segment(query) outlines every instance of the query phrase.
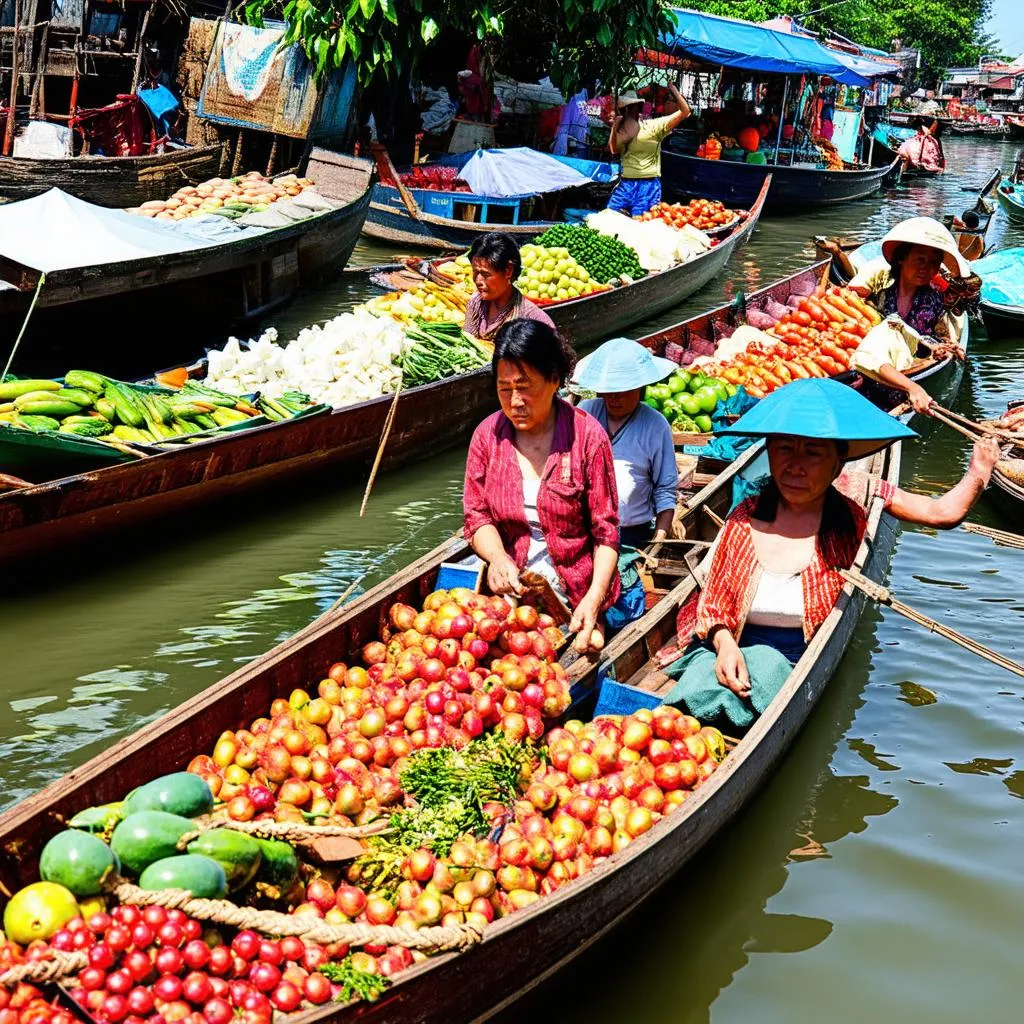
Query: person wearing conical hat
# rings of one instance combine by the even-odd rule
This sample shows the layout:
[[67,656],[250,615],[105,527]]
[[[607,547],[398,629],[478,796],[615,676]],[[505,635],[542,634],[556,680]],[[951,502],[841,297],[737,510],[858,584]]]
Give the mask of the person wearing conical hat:
[[673,113],[657,118],[641,119],[645,101],[633,92],[622,94],[617,99],[617,112],[612,124],[609,139],[609,152],[621,157],[621,176],[608,201],[608,208],[632,216],[641,216],[661,201],[661,146],[664,139],[691,114],[690,106],[670,81],[667,86],[676,107]]
[[960,253],[952,235],[940,222],[928,217],[915,217],[902,222],[890,230],[882,241],[882,257],[855,271],[847,256],[834,244],[827,247],[842,270],[851,277],[848,285],[876,308],[884,321],[872,330],[853,354],[850,365],[866,376],[888,387],[906,392],[916,412],[927,414],[932,399],[923,388],[905,375],[905,371],[915,362],[921,342],[929,343],[932,356],[943,358],[950,354],[963,355],[951,341],[947,294],[951,277],[959,285],[972,279],[980,286],[980,282]]
[[[679,679],[664,701],[679,704],[701,720],[723,719],[740,728],[748,725],[767,708],[835,604],[845,584],[839,570],[852,566],[867,525],[865,505],[841,492],[837,483],[846,461],[862,458],[915,433],[846,386],[827,379],[797,380],[772,393],[722,433],[765,438],[771,478],[759,495],[737,505],[723,526],[700,597],[682,610],[678,622],[680,641],[690,646],[666,672]],[[875,478],[874,494],[895,519],[947,529],[961,522],[987,485],[1000,452],[993,439],[977,440],[966,475],[948,492],[935,498],[914,494]]]
[[597,393],[598,398],[581,401],[580,407],[598,420],[607,432],[611,441],[618,497],[620,541],[637,549],[668,537],[676,506],[678,479],[671,428],[665,416],[642,401],[644,388],[663,379],[680,367],[671,360],[655,356],[644,346],[632,340],[620,337],[610,340],[579,362],[573,378],[579,388]]

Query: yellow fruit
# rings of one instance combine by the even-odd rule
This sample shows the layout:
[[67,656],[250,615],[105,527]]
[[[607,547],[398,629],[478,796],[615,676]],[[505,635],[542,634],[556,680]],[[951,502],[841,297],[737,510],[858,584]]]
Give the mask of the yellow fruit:
[[9,940],[24,945],[38,939],[46,940],[73,918],[79,915],[79,906],[72,893],[63,886],[49,882],[37,882],[17,891],[5,907],[3,922],[4,932]]

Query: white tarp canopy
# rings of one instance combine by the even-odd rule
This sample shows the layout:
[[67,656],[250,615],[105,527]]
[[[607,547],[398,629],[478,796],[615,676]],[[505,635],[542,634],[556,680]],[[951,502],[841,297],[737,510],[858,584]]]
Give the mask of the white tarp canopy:
[[102,208],[83,201],[54,188],[39,196],[0,206],[0,256],[28,268],[46,273],[174,254],[221,244],[224,239],[203,239],[183,234],[167,224],[119,210]]
[[571,167],[546,154],[523,147],[509,149],[477,150],[463,166],[459,174],[476,195],[503,198],[521,197],[591,184],[591,180]]

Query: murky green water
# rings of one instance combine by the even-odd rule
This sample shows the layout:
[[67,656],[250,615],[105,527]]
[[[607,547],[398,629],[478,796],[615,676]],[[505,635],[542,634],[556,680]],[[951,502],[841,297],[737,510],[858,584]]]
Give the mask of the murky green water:
[[[1024,981],[1018,962],[1024,910],[1024,742],[1021,680],[976,659],[891,613],[867,612],[839,672],[779,771],[731,829],[626,924],[506,1019],[632,1020],[800,1022],[1020,1020]],[[0,755],[4,760],[0,806],[23,797],[304,626],[353,582],[375,583],[458,527],[463,453],[453,451],[377,481],[367,518],[357,518],[363,481],[320,479],[314,494],[263,493],[207,518],[118,539],[6,580],[0,600]],[[912,528],[900,535],[889,581],[897,595],[926,614],[956,626],[1019,661],[1024,661],[1024,552],[1002,549],[962,531],[939,535]],[[957,140],[946,145],[952,171],[944,181],[904,187],[878,198],[799,218],[766,220],[721,279],[659,321],[666,324],[790,272],[811,259],[810,235],[826,232],[868,239],[905,216],[961,210],[972,198],[960,186],[980,183],[997,162],[1008,168],[1014,147]],[[978,329],[957,407],[968,416],[994,415],[1011,395],[1024,398],[1024,354],[1018,341],[992,345]],[[937,426],[904,450],[904,486],[934,492],[958,479],[968,456],[963,439]],[[351,282],[295,304],[276,321],[282,333],[340,310],[360,298]],[[971,518],[1024,532],[985,497]],[[1024,245],[999,213],[990,240]]]

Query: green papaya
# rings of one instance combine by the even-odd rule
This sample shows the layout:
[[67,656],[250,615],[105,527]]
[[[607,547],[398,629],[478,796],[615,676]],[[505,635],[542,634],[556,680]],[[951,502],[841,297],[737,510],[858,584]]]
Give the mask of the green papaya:
[[111,838],[111,847],[118,856],[126,869],[139,875],[149,866],[157,861],[174,855],[177,851],[177,844],[183,835],[194,830],[194,823],[188,818],[162,811],[139,811],[125,817],[115,829]]
[[79,899],[99,894],[108,878],[119,873],[120,865],[117,854],[99,838],[87,832],[70,829],[59,833],[49,840],[43,849],[40,858],[39,873],[43,880],[64,886]]
[[180,889],[189,891],[193,897],[200,899],[217,899],[225,897],[228,890],[226,874],[222,866],[212,858],[195,854],[186,854],[162,858],[149,865],[139,878],[139,888],[150,891]]
[[252,881],[260,867],[262,856],[260,843],[254,838],[244,833],[232,829],[220,828],[207,831],[190,843],[187,848],[189,853],[207,856],[218,862],[225,871],[230,891],[234,891],[242,888]]
[[189,772],[177,772],[156,779],[136,789],[125,798],[125,814],[132,814],[139,811],[162,811],[190,818],[209,813],[213,806],[214,798],[209,786],[201,777]]
[[298,877],[299,863],[296,853],[291,845],[282,840],[258,838],[256,839],[261,851],[261,862],[257,875],[257,881],[279,888],[282,892],[288,889]]
[[112,830],[124,816],[123,802],[119,801],[112,803],[90,807],[76,814],[68,823],[70,828],[94,833]]

